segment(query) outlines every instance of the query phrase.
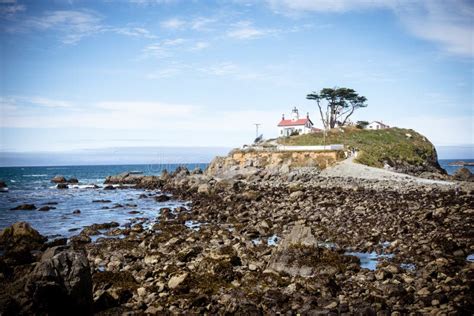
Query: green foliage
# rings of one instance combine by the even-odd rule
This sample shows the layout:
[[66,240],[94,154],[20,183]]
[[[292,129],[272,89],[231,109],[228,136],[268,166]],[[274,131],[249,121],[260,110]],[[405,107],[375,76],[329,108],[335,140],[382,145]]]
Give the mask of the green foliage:
[[[367,106],[366,102],[367,98],[358,94],[355,90],[348,88],[340,88],[337,87],[333,88],[324,88],[318,93],[314,91],[306,96],[307,99],[316,101],[323,124],[326,129],[333,128],[338,124],[339,126],[343,126],[347,123],[349,118],[354,112],[356,110]],[[322,104],[323,100],[325,103],[325,109],[323,109],[324,105]]]
[[366,128],[369,124],[369,122],[367,121],[357,121],[356,126],[357,128],[362,129]]
[[[436,152],[434,147],[425,137],[410,129],[406,129],[394,128],[378,130],[363,130],[351,127],[347,127],[343,129],[334,129],[326,132],[326,144],[343,144],[348,148],[354,148],[359,151],[357,161],[363,164],[376,167],[382,167],[384,162],[403,162],[412,165],[420,165],[428,161],[436,160]],[[279,142],[285,145],[305,146],[306,145],[324,145],[324,137],[323,132],[319,132],[297,136],[279,139]],[[411,137],[406,136],[411,133]]]

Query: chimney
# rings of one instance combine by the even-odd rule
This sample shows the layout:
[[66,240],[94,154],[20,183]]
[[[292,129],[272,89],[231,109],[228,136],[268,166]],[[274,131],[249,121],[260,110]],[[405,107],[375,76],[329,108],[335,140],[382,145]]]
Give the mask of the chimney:
[[307,119],[309,119],[309,112],[307,112]]
[[282,120],[285,120],[285,117],[283,113],[282,116]]

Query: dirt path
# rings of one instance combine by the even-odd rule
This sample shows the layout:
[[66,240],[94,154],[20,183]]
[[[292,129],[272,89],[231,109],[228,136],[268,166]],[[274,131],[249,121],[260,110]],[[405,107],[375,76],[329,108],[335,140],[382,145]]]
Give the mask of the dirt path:
[[354,157],[351,157],[338,163],[334,166],[321,171],[320,176],[325,177],[337,177],[356,178],[376,180],[400,181],[403,182],[414,182],[422,184],[430,184],[453,185],[455,184],[452,182],[426,179],[382,169],[367,166],[354,162]]

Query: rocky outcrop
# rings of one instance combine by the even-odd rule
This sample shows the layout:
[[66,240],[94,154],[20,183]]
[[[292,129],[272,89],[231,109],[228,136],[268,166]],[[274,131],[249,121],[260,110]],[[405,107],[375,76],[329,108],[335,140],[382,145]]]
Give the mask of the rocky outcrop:
[[61,175],[57,175],[51,179],[52,184],[53,183],[60,184],[65,184],[69,183],[71,184],[75,184],[79,183],[78,179],[74,177],[69,178],[71,179],[67,179],[63,176]]
[[474,181],[474,176],[468,168],[464,167],[463,167],[459,169],[454,173],[453,178],[456,180],[463,181],[467,181],[471,182]]
[[11,209],[12,210],[35,210],[36,208],[37,207],[33,204],[23,204],[19,205]]
[[32,250],[37,250],[41,248],[46,240],[46,238],[41,235],[26,222],[18,222],[0,232],[0,246],[4,251],[4,260],[10,265],[18,265],[33,262],[34,259],[31,253]]
[[263,170],[277,174],[288,174],[291,170],[301,168],[311,168],[318,170],[326,168],[342,158],[344,153],[340,151],[293,151],[255,150],[250,149],[246,150],[232,150],[227,157],[217,157],[211,162],[206,170],[205,174],[209,176],[222,177],[230,178],[239,175],[247,175]]
[[31,250],[35,249],[39,249],[46,240],[46,238],[41,235],[26,222],[17,222],[11,226],[6,228],[0,232],[0,246],[7,250],[15,248],[24,246]]

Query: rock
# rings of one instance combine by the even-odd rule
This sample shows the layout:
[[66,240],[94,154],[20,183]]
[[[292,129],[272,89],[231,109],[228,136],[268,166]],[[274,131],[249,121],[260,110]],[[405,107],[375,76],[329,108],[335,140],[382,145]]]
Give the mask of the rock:
[[77,245],[91,243],[92,240],[91,239],[89,236],[81,234],[74,236],[70,238],[70,242]]
[[138,184],[145,176],[129,172],[125,172],[118,175],[108,176],[105,181],[104,184]]
[[160,202],[165,202],[171,200],[171,197],[168,196],[164,194],[159,195],[154,197],[155,201]]
[[190,275],[187,272],[171,277],[169,281],[168,282],[168,287],[172,290],[176,290],[182,286],[188,277]]
[[468,168],[464,167],[463,167],[459,169],[454,173],[453,178],[460,181],[474,181],[474,176]]
[[0,192],[8,192],[8,188],[5,182],[1,180],[0,181]]
[[111,185],[108,185],[104,187],[103,190],[115,190],[116,188],[115,187]]
[[78,179],[74,177],[71,178],[66,181],[71,184],[75,184],[79,183]]
[[65,177],[63,176],[58,175],[54,177],[51,180],[52,183],[67,183],[67,181]]
[[73,211],[72,214],[79,214],[82,212],[78,209],[77,209]]
[[56,187],[58,189],[67,189],[70,187],[65,183],[58,183]]
[[191,174],[194,175],[198,175],[203,174],[203,172],[201,168],[197,167],[195,169],[191,171]]
[[249,264],[249,266],[248,267],[250,271],[256,271],[258,267],[254,264]]
[[18,222],[6,228],[0,232],[0,243],[8,252],[10,248],[11,249],[21,246],[25,246],[30,250],[39,249],[43,245],[46,240],[46,238],[41,235],[26,222]]
[[145,288],[143,287],[141,287],[137,289],[137,294],[142,297],[144,297],[145,296],[147,292]]
[[101,200],[94,200],[91,202],[96,203],[111,203],[111,200],[99,199]]
[[207,184],[202,184],[200,185],[199,185],[198,189],[198,193],[205,194],[209,194],[210,190],[209,185]]
[[290,194],[289,199],[292,201],[296,201],[300,199],[304,196],[304,192],[300,191],[295,191]]
[[12,210],[35,210],[36,208],[37,207],[33,204],[22,204],[16,207],[11,209]]
[[324,309],[328,309],[331,310],[335,309],[338,305],[338,303],[337,302],[333,302],[329,304],[325,306],[324,305]]
[[65,314],[92,315],[92,279],[88,260],[84,253],[80,251],[68,250],[61,251],[57,254],[57,249],[51,248],[44,255],[29,277],[25,289],[26,293],[32,300],[32,310],[36,314]]
[[48,211],[54,209],[55,209],[55,207],[45,206],[42,207],[37,210],[40,211]]

